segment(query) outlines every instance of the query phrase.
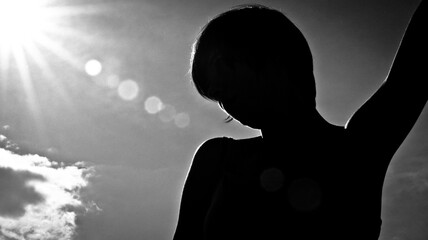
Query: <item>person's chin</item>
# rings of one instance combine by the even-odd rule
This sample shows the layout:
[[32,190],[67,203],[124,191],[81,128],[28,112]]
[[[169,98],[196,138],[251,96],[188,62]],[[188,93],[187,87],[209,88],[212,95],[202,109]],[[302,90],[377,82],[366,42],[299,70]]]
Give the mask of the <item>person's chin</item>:
[[235,118],[238,122],[245,126],[255,129],[259,129],[258,130],[262,129],[263,123],[262,119],[254,118],[244,118],[240,117],[242,118]]

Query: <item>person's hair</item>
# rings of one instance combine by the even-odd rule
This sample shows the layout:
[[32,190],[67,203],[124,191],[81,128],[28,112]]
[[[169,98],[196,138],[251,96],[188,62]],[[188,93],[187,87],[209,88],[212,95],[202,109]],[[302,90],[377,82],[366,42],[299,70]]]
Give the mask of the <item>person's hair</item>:
[[212,56],[220,57],[226,62],[235,60],[244,61],[257,73],[265,70],[266,65],[276,61],[280,63],[282,68],[286,68],[292,74],[293,78],[291,81],[299,88],[299,94],[304,94],[301,97],[315,106],[315,97],[316,93],[313,75],[313,70],[312,55],[308,43],[301,32],[284,14],[277,10],[260,5],[240,5],[215,17],[204,26],[193,45],[191,58],[190,69],[192,80],[197,90],[204,98],[221,103],[222,99],[216,95],[210,95],[208,90],[210,86],[207,75],[208,64],[212,63]]

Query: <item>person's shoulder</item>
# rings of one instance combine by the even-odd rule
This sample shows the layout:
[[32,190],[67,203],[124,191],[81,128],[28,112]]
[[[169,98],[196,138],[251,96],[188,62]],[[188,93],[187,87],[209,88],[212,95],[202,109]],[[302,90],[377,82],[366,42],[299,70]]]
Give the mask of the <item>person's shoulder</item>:
[[200,144],[196,151],[194,156],[192,165],[197,165],[207,167],[211,167],[218,166],[223,163],[228,154],[233,154],[233,152],[239,151],[243,149],[251,149],[255,147],[261,143],[263,137],[259,136],[257,137],[248,138],[240,139],[236,139],[229,137],[215,137],[207,140]]
[[199,145],[196,151],[196,155],[198,154],[213,153],[217,153],[221,151],[224,147],[224,146],[229,139],[230,138],[222,137],[216,137],[209,139],[204,141],[204,142]]
[[262,141],[261,135],[256,137],[247,138],[241,139],[236,139],[229,137],[215,137],[207,140],[202,143],[198,148],[195,154],[195,158],[216,158],[223,157],[227,151],[231,151],[236,150],[242,148],[246,149],[250,149],[253,147],[258,146]]
[[226,148],[226,144],[232,139],[224,137],[215,137],[210,139],[209,139],[200,144],[195,152],[192,163],[192,168],[205,169],[209,169],[218,168],[222,162],[222,159]]

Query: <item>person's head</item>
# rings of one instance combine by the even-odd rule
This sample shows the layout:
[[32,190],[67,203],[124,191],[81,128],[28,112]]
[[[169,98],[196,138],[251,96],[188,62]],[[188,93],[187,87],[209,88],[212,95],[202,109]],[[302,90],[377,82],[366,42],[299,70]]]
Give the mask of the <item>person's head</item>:
[[242,123],[251,127],[261,129],[267,124],[266,120],[270,114],[292,114],[293,109],[306,108],[315,108],[315,97],[316,93],[311,51],[302,33],[282,12],[259,5],[245,5],[236,7],[215,17],[203,28],[193,46],[191,61],[191,74],[193,82],[198,92],[205,98],[217,102],[234,118]]

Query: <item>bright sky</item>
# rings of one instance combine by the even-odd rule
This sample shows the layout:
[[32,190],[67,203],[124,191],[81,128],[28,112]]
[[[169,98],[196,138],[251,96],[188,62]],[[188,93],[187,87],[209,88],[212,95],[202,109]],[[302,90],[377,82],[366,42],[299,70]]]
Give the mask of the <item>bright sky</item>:
[[[167,0],[13,0],[0,0],[0,239],[37,239],[92,240],[141,239],[164,240],[171,238],[176,224],[181,189],[193,154],[199,144],[210,137],[226,135],[238,138],[254,136],[259,132],[240,126],[234,122],[227,124],[223,121],[226,116],[217,106],[202,99],[190,84],[188,72],[191,45],[200,27],[212,17],[231,6],[247,2],[238,0],[192,0],[187,2]],[[347,119],[380,85],[386,76],[409,17],[419,1],[383,0],[306,0],[273,1],[263,0],[258,3],[280,9],[299,26],[307,38],[313,51],[318,92],[318,108],[324,117],[334,124],[343,125]],[[428,112],[425,110],[415,128],[393,159],[385,181],[384,194],[382,240],[428,240],[428,207],[426,203],[428,196]]]

